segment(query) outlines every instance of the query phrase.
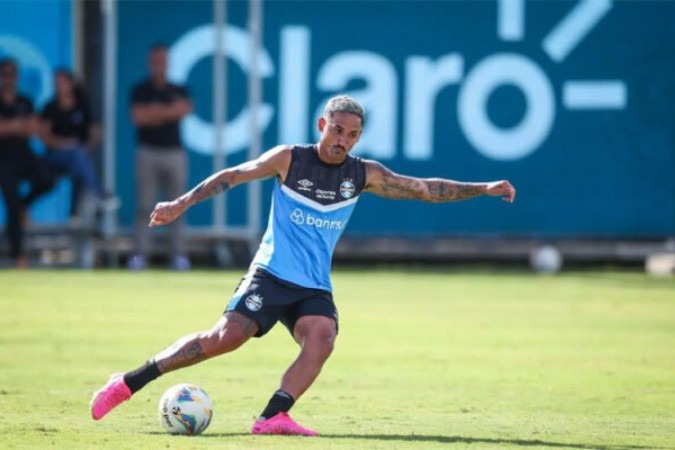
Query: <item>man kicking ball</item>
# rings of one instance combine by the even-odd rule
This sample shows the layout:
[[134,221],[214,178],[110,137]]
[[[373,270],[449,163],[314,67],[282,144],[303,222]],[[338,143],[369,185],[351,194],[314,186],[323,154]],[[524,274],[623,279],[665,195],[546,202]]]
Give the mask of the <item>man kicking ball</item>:
[[150,382],[164,374],[237,349],[253,337],[263,337],[279,320],[287,327],[300,347],[299,355],[282,376],[280,386],[251,428],[252,434],[278,434],[314,436],[319,434],[296,424],[287,413],[293,405],[314,382],[331,353],[338,330],[338,314],[333,300],[330,276],[332,253],[362,192],[369,192],[391,199],[416,199],[431,202],[457,201],[484,195],[501,197],[508,202],[514,202],[515,190],[508,181],[469,183],[437,178],[417,178],[396,174],[379,163],[349,155],[362,133],[365,112],[358,102],[347,96],[338,96],[329,100],[317,125],[321,135],[317,145],[279,145],[256,159],[214,174],[174,201],[158,203],[150,216],[150,226],[166,225],[179,217],[190,207],[245,182],[276,177],[268,226],[248,272],[240,283],[222,316],[211,329],[184,336],[135,370],[113,375],[105,386],[95,393],[91,402],[93,419],[99,420]]

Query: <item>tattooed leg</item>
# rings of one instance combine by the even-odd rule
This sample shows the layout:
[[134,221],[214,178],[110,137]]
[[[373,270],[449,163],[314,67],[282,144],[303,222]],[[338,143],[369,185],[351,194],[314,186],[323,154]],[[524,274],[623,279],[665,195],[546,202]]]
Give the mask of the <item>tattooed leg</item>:
[[158,354],[153,359],[160,373],[164,374],[181,368],[190,366],[215,356],[233,351],[238,348],[257,333],[258,327],[254,321],[238,313],[228,311],[210,331],[194,333],[181,338],[171,346]]
[[184,337],[180,339],[170,347],[164,350],[154,357],[154,361],[157,365],[159,371],[163,374],[180,368],[187,367],[207,359],[201,342],[203,338],[201,333],[196,333]]
[[257,333],[258,329],[257,323],[239,313],[227,312],[210,331],[194,333],[180,339],[175,343],[135,370],[123,374],[124,382],[132,393],[139,391],[143,387],[163,374],[185,367],[193,365],[212,357],[235,350]]

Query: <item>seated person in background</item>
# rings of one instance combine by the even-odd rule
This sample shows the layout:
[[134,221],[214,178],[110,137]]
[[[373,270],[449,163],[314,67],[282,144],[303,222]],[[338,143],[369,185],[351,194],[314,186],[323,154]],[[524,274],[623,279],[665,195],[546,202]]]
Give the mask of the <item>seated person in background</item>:
[[[31,100],[17,92],[18,66],[13,59],[2,59],[0,63],[0,186],[6,206],[6,230],[10,244],[10,257],[17,267],[27,267],[27,258],[23,250],[23,230],[28,218],[28,208],[33,201],[53,187],[54,179],[44,162],[30,150],[29,140],[35,129],[35,119]],[[25,197],[21,193],[21,183],[28,180],[30,189]]]
[[[103,190],[89,152],[100,143],[100,128],[94,123],[87,99],[71,72],[64,69],[60,69],[55,72],[55,97],[44,108],[41,115],[38,129],[40,137],[47,147],[46,162],[58,175],[67,175],[72,179],[74,192],[78,192],[82,186],[96,197],[100,209],[113,210],[119,206],[119,199]],[[77,214],[79,201],[78,195],[74,195],[71,214],[74,218]]]

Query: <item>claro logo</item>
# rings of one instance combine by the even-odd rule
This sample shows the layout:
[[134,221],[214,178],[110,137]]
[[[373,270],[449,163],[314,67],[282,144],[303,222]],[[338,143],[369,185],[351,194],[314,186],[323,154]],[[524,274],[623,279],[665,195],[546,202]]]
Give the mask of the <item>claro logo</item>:
[[[366,86],[351,93],[365,105],[368,117],[357,152],[384,160],[402,156],[409,160],[429,160],[433,158],[434,134],[439,121],[456,120],[459,129],[471,146],[486,158],[503,161],[522,159],[540,148],[550,134],[561,111],[557,104],[568,110],[622,110],[627,102],[626,84],[620,80],[569,80],[556,87],[540,64],[527,55],[511,52],[488,54],[468,68],[463,53],[452,52],[433,57],[422,54],[405,56],[402,66],[395,66],[393,58],[365,49],[346,50],[329,56],[320,65],[313,81],[310,76],[310,62],[314,57],[311,27],[290,24],[279,29],[279,57],[276,65],[266,48],[261,48],[255,63],[265,83],[270,83],[278,75],[277,103],[262,103],[257,127],[263,132],[269,127],[275,114],[278,118],[276,142],[307,142],[312,139],[311,125],[321,112],[325,99],[317,105],[310,104],[310,92],[316,89],[329,95],[346,90],[353,80],[361,80]],[[541,43],[544,52],[553,62],[561,64],[612,9],[613,0],[580,0],[574,3],[567,14],[548,31]],[[213,134],[227,130],[226,151],[232,153],[245,149],[250,143],[250,110],[245,106],[220,130],[194,113],[185,119],[182,125],[186,143],[192,150],[206,154],[213,154]],[[186,82],[193,67],[202,59],[211,56],[215,50],[215,30],[211,24],[189,30],[171,48],[170,77],[179,82]],[[498,0],[496,31],[501,41],[514,42],[523,41],[525,33],[526,0]],[[522,94],[525,106],[522,116],[514,123],[507,126],[496,124],[488,112],[488,104],[494,93],[504,86],[515,88]],[[250,49],[253,43],[250,35],[240,27],[228,26],[224,33],[223,49],[231,60],[247,73],[253,65]],[[440,92],[446,88],[457,89],[456,117],[439,117],[435,111]],[[397,122],[402,119],[402,135],[398,134]]]
[[339,230],[343,230],[345,225],[343,221],[339,220],[333,220],[323,219],[313,216],[310,212],[305,213],[297,207],[290,215],[290,220],[297,225],[314,227],[318,229]]

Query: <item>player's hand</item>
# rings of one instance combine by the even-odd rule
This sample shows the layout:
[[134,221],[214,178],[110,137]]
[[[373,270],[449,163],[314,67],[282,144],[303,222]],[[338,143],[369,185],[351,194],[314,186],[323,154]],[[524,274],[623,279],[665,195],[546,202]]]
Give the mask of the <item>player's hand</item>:
[[185,205],[176,201],[171,201],[169,202],[160,202],[156,204],[154,209],[150,216],[149,226],[153,227],[165,225],[170,223],[182,215],[186,208]]
[[488,183],[486,191],[486,195],[502,197],[502,200],[511,203],[515,200],[516,190],[507,180],[503,180],[490,183]]

